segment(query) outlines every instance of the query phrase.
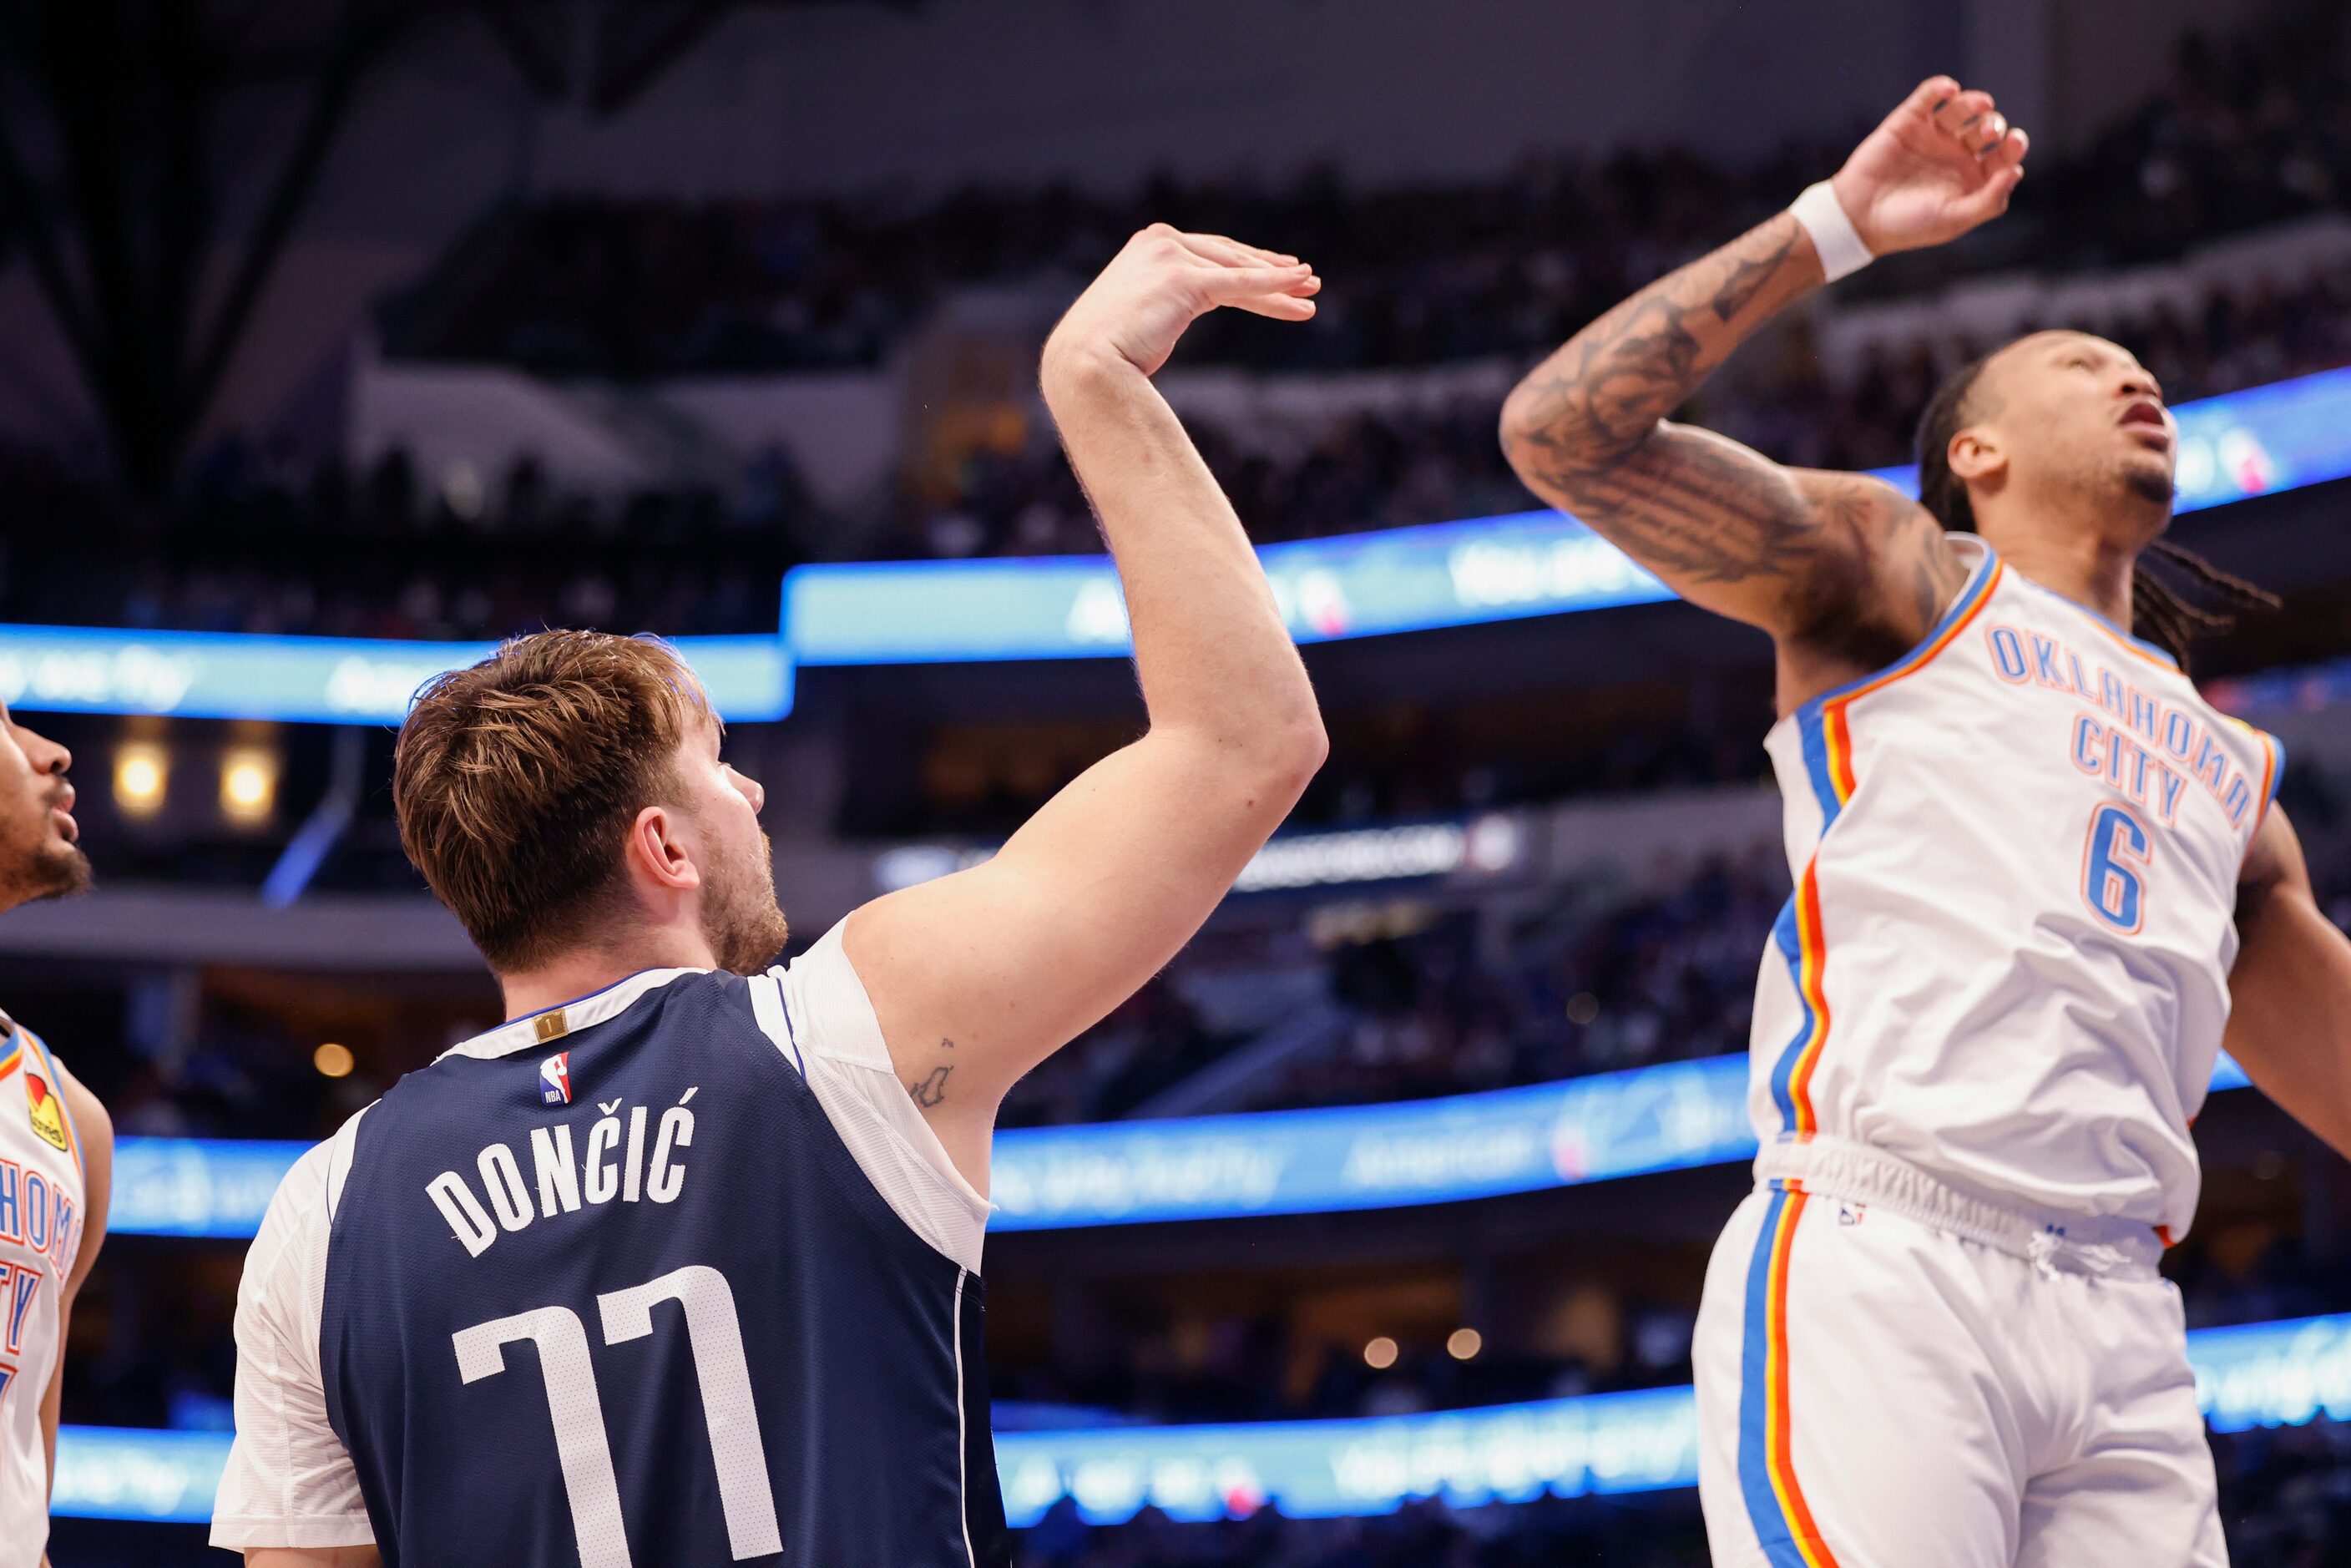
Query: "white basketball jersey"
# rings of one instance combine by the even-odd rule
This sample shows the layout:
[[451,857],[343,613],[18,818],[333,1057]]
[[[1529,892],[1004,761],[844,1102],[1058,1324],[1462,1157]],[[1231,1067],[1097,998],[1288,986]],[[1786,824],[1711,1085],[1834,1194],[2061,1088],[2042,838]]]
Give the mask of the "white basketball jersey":
[[84,1191],[79,1138],[59,1088],[60,1077],[45,1045],[28,1030],[0,1019],[0,1568],[34,1568],[41,1560],[47,1534],[48,1475],[40,1426],[40,1407],[59,1355],[59,1291],[71,1268],[80,1241]]
[[2142,1221],[2173,1241],[2189,1229],[2200,1175],[2189,1128],[2205,1096],[2229,1011],[2237,883],[2249,844],[2273,798],[2283,758],[2275,740],[2212,709],[2168,655],[2009,569],[1975,536],[1950,536],[1972,575],[1927,641],[1886,671],[1810,701],[1777,724],[1767,741],[1786,802],[1785,838],[1795,889],[1764,956],[1754,1019],[1750,1107],[1761,1144],[1859,1145],[1893,1155],[1967,1193],[2051,1213]]

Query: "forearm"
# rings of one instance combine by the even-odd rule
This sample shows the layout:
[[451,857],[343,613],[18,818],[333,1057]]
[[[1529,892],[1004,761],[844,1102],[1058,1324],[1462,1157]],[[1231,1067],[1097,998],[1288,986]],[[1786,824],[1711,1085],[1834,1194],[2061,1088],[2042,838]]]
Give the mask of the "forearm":
[[2234,1005],[2223,1043],[2262,1091],[2337,1151],[2351,1158],[2351,942],[2325,918],[2305,888],[2288,888],[2264,896],[2250,917],[2241,916],[2241,946],[2231,977]]
[[1042,374],[1045,395],[1076,473],[1100,517],[1124,588],[1142,693],[1154,727],[1178,727],[1210,736],[1242,753],[1291,756],[1311,750],[1319,760],[1322,730],[1312,692],[1258,559],[1233,510],[1165,399],[1139,370],[1111,354],[1049,350]]
[[1518,471],[1539,488],[1574,495],[1623,462],[1752,333],[1785,306],[1821,285],[1823,274],[1812,241],[1794,216],[1783,212],[1716,251],[1654,282],[1586,327],[1521,382],[1506,402],[1502,424],[1504,450]]

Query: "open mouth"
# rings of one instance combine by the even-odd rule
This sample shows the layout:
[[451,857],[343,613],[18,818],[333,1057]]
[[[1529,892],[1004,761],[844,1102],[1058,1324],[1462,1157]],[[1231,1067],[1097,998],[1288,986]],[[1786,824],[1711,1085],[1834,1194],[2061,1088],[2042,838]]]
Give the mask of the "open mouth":
[[52,807],[52,813],[57,823],[60,834],[68,844],[78,843],[78,823],[72,815],[62,807]]
[[2168,446],[2173,439],[2173,430],[2168,418],[2161,404],[2150,399],[2142,398],[2132,402],[2122,413],[2118,422],[2126,428],[2158,440]]

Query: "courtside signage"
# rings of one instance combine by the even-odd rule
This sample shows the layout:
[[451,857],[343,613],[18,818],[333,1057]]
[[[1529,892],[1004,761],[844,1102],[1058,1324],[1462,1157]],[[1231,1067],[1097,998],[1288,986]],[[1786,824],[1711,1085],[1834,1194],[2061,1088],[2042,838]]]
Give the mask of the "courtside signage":
[[[438,674],[485,659],[496,649],[493,643],[434,643],[0,624],[0,701],[20,709],[343,724],[399,724],[416,688]],[[778,637],[750,636],[675,638],[674,644],[701,678],[722,718],[741,723],[780,719],[790,711],[793,682],[790,658]]]
[[[1244,1517],[1270,1505],[1294,1518],[1386,1514],[1415,1499],[1442,1498],[1456,1507],[1695,1486],[1698,1432],[1692,1389],[1678,1386],[1398,1416],[1168,1427],[1129,1426],[996,1433],[994,1440],[1008,1524],[1029,1527],[1067,1499],[1088,1523],[1121,1523],[1149,1505],[1182,1521]],[[2351,1316],[2339,1316],[2190,1332],[2187,1346],[2200,1408],[2216,1433],[2351,1417]],[[59,1434],[53,1511],[59,1516],[200,1523],[209,1520],[231,1440],[229,1434],[66,1426]]]

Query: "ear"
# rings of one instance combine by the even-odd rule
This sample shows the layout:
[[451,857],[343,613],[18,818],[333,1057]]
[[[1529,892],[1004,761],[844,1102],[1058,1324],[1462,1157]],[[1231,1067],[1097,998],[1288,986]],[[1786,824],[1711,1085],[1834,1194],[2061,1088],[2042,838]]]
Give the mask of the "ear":
[[1964,483],[1997,485],[2004,476],[2008,459],[1996,436],[1985,428],[1971,426],[1953,434],[1947,456],[1953,475]]
[[695,857],[695,849],[684,833],[684,821],[678,814],[663,806],[649,806],[641,810],[632,825],[624,856],[634,879],[642,879],[663,892],[682,893],[698,889],[702,880]]

